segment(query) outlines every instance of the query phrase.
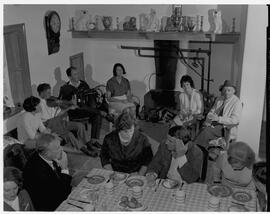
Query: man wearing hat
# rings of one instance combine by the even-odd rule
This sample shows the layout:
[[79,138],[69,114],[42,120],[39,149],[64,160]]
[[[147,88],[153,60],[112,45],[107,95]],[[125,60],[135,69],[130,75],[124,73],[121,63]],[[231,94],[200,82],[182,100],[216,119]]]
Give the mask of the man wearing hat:
[[242,110],[242,103],[239,98],[235,95],[236,89],[234,85],[228,80],[225,80],[223,85],[221,85],[219,89],[221,92],[221,96],[217,98],[211,110],[210,110],[204,123],[204,127],[196,138],[194,142],[206,148],[208,145],[209,141],[224,136],[224,128],[230,127],[228,135],[229,135],[229,139],[236,139],[237,133],[237,127],[240,121]]

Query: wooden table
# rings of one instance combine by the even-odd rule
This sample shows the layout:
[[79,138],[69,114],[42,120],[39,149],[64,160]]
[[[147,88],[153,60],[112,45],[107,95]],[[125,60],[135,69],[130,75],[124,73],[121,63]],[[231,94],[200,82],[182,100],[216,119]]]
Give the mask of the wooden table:
[[[184,184],[183,189],[186,193],[186,197],[185,204],[182,205],[176,202],[173,195],[177,189],[168,189],[161,185],[159,185],[156,192],[154,189],[147,187],[145,181],[145,185],[143,187],[143,196],[140,200],[146,208],[147,207],[145,211],[208,211],[208,200],[210,196],[207,190],[207,185],[202,183]],[[86,179],[83,179],[81,183],[73,190],[68,199],[59,206],[56,211],[64,211],[69,210],[72,206],[67,203],[70,199],[73,204],[84,207],[88,204],[81,202],[72,200],[72,199],[79,200],[86,202],[91,202],[87,200],[89,199],[81,198],[80,192],[88,188],[98,188],[99,200],[97,208],[96,206],[96,211],[123,211],[118,205],[120,200],[122,196],[126,195],[131,196],[129,189],[124,182],[115,187],[114,192],[112,195],[105,194],[104,189],[104,184],[106,181],[99,185],[93,185],[88,183]],[[234,188],[233,191],[239,191],[237,190],[248,192],[252,196],[252,200],[243,204],[251,211],[256,211],[257,204],[256,195],[255,191],[251,190],[242,189]],[[225,198],[221,198],[220,211],[228,211],[229,206],[233,205],[232,201],[234,201],[231,196]],[[110,174],[112,174],[112,171],[101,169],[92,169],[88,176],[95,175],[101,175],[108,179]]]

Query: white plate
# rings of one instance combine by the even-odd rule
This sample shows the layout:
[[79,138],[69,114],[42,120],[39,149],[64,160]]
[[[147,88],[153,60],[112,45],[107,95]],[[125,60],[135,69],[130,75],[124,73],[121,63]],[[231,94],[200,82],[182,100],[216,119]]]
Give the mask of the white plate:
[[213,184],[208,186],[207,191],[212,195],[216,197],[227,197],[231,195],[233,191],[232,190],[230,187],[222,184]]
[[163,181],[162,184],[165,188],[172,189],[177,188],[179,185],[178,181],[169,179],[167,179]]
[[245,203],[250,201],[252,198],[252,197],[249,193],[242,191],[238,191],[234,193],[233,192],[232,198],[236,200],[237,201]]
[[120,205],[121,201],[119,201],[118,204],[118,206],[121,210],[126,211],[143,211],[147,209],[147,206],[146,206],[142,204],[142,206],[138,208],[131,208],[127,206],[128,207],[124,207]]
[[104,182],[105,181],[105,177],[100,175],[95,175],[87,177],[87,181],[91,184],[100,184]]
[[143,187],[145,183],[145,177],[143,176],[132,176],[128,178],[125,182],[127,185],[128,186],[131,188],[135,186],[139,186]]
[[115,173],[110,176],[110,177],[113,181],[118,182],[124,181],[127,177],[128,175],[127,174],[119,173]]

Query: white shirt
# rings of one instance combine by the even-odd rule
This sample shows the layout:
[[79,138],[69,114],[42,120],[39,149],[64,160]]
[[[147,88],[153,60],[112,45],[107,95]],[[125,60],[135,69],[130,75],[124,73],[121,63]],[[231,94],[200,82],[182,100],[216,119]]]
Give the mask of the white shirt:
[[177,157],[176,160],[173,156],[172,158],[171,163],[169,170],[167,174],[167,177],[174,180],[180,181],[181,184],[182,180],[181,176],[178,171],[177,169],[182,167],[187,161],[186,156],[184,155],[180,157]]
[[179,96],[180,102],[180,109],[181,113],[182,111],[187,112],[191,110],[192,114],[198,114],[202,113],[203,107],[202,98],[200,94],[196,89],[192,89],[191,99],[189,99],[189,97],[185,92],[180,94]]
[[29,112],[24,112],[20,117],[17,122],[17,126],[18,138],[20,141],[24,143],[26,140],[31,139],[35,139],[36,134],[39,129],[40,132],[44,132],[46,129],[40,118],[40,115],[36,114],[33,114]]
[[4,200],[5,202],[6,203],[16,211],[20,211],[19,204],[19,200],[18,196],[12,201]]
[[58,112],[57,108],[53,107],[49,107],[47,104],[46,100],[41,98],[40,99],[40,105],[42,110],[40,114],[41,119],[43,122],[47,120],[55,117],[58,113]]

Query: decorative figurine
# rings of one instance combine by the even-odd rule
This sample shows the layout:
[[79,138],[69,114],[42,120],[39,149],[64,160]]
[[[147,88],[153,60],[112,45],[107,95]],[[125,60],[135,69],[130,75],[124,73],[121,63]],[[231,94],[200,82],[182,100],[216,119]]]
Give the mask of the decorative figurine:
[[128,20],[124,22],[123,27],[124,31],[135,31],[137,30],[136,25],[136,18],[134,17],[127,17],[126,19]]
[[118,32],[120,30],[119,25],[119,17],[116,18],[116,24]]
[[200,28],[200,32],[203,32],[203,16],[201,16]]
[[156,16],[156,12],[155,10],[151,8],[149,17],[149,21],[148,26],[146,30],[147,31],[151,31],[158,32],[159,30],[159,21],[157,17]]
[[112,17],[110,16],[103,16],[102,21],[103,25],[105,29],[103,30],[107,30],[110,31],[111,29],[110,30],[112,23]]
[[149,20],[147,14],[143,13],[139,15],[139,19],[140,27],[139,29],[142,31],[146,31],[147,28],[149,24]]
[[227,24],[225,22],[222,17],[222,13],[221,10],[211,9],[209,12],[209,19],[210,29],[209,31],[214,33],[219,34],[227,32],[229,32],[229,28]]
[[192,32],[195,26],[194,21],[194,17],[189,17],[191,16],[187,17],[187,30],[190,32]]
[[233,18],[232,29],[232,31],[230,32],[235,33],[235,24],[236,18]]
[[78,11],[79,16],[76,22],[75,26],[75,30],[80,31],[85,31],[89,30],[87,28],[88,23],[90,19],[90,16],[87,10],[82,10]]
[[163,16],[161,19],[161,25],[160,29],[163,33],[164,32],[168,21],[166,21],[170,18],[166,16]]
[[199,22],[200,22],[199,18],[200,20],[200,16],[198,14],[196,17],[196,22],[194,31],[198,32],[200,29]]
[[173,20],[171,17],[167,19],[167,24],[165,28],[166,33],[167,32],[170,31],[177,31],[177,29],[174,25]]
[[104,30],[104,24],[103,26],[102,16],[96,15],[95,18],[96,30],[100,31]]
[[178,31],[181,32],[185,31],[185,20],[183,16],[181,18],[180,16],[180,21],[178,27]]

